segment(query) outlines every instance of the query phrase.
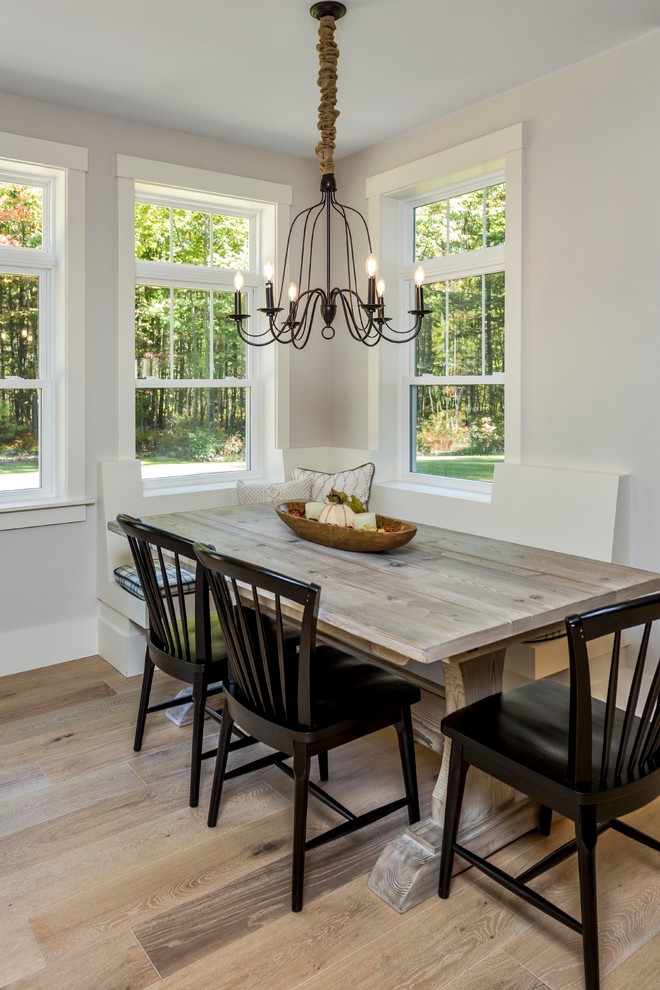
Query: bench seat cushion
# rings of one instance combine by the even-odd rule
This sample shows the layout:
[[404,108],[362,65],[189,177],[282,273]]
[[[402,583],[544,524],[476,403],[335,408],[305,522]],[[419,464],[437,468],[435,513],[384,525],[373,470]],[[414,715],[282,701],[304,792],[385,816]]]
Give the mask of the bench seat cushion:
[[[130,565],[122,565],[114,569],[114,577],[116,582],[133,596],[143,600],[145,599],[136,568]],[[195,586],[195,573],[181,568],[181,575],[185,595],[194,592]],[[173,564],[165,564],[169,584],[176,593],[176,570]],[[162,577],[158,573],[158,581],[159,587],[163,587]]]

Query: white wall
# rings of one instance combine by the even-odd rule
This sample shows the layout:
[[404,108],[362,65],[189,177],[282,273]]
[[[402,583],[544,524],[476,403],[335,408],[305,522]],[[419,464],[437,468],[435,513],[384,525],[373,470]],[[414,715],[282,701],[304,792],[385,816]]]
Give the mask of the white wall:
[[[523,251],[523,388],[522,463],[630,474],[623,491],[615,553],[621,561],[660,570],[660,460],[657,437],[660,417],[657,398],[660,361],[660,201],[657,192],[660,169],[660,131],[657,121],[660,98],[660,37],[658,33],[499,97],[399,139],[387,142],[340,162],[336,175],[343,200],[365,209],[364,178],[523,121],[526,133]],[[347,366],[350,387],[335,390],[332,443],[341,446],[367,447],[367,353],[348,356],[348,344],[333,353],[335,383],[342,381]],[[384,460],[376,454],[376,481],[385,481]]]

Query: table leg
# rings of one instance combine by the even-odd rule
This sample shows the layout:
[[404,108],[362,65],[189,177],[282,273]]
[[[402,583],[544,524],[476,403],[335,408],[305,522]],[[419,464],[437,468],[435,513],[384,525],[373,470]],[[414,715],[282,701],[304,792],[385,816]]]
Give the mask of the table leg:
[[[432,797],[431,816],[409,827],[402,835],[391,841],[380,856],[371,873],[368,884],[369,888],[401,914],[437,892],[440,854],[450,748],[448,739],[444,747],[440,772]],[[514,790],[473,768],[468,775],[459,831],[459,840],[484,857],[537,825],[537,807],[525,797],[516,794]],[[505,651],[499,650],[475,658],[443,662],[447,713],[501,690]],[[457,872],[467,865],[457,860]]]

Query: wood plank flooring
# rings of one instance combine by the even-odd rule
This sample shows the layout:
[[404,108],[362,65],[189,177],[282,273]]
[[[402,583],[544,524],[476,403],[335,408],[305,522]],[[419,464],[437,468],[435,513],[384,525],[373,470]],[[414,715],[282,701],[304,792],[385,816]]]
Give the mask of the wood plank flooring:
[[[577,990],[582,984],[579,938],[471,870],[456,878],[448,902],[433,898],[400,916],[367,890],[367,874],[385,843],[406,825],[404,813],[308,854],[304,912],[294,916],[289,909],[292,784],[275,768],[227,782],[217,829],[205,826],[212,766],[205,764],[199,809],[187,807],[190,727],[175,727],[163,713],[149,717],[142,753],[131,750],[140,678],[126,679],[97,656],[0,679],[0,987],[16,990],[303,990]],[[610,831],[599,842],[602,990],[649,990],[656,985],[660,956],[660,866],[654,852]],[[400,789],[396,734],[384,732],[330,754],[331,792],[358,812]],[[531,833],[497,854],[495,861],[518,870],[567,838],[568,823],[557,822],[549,838]],[[571,912],[578,912],[575,862],[569,859],[535,884]],[[427,814],[439,764],[438,755],[418,747],[418,768],[423,812]],[[660,836],[659,802],[632,817],[639,827]],[[309,831],[326,829],[335,815],[312,799]],[[157,672],[155,692],[165,699],[177,691],[179,684]],[[216,728],[209,722],[209,744]]]

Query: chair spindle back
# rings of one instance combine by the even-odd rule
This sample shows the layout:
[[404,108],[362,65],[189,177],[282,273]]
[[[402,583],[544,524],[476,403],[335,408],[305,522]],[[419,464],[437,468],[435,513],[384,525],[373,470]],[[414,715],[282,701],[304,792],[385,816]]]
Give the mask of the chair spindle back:
[[[569,644],[571,689],[570,734],[570,772],[573,784],[581,789],[603,789],[644,775],[657,767],[660,756],[660,656],[652,663],[648,657],[654,623],[660,618],[660,595],[656,594],[566,619]],[[588,642],[609,635],[613,637],[606,697],[604,702],[594,700],[588,652]],[[631,651],[636,648],[635,664],[622,664],[622,633],[624,646]],[[599,770],[596,780],[593,772],[594,756],[598,756]],[[646,695],[640,709],[640,701],[647,685]],[[656,643],[654,650],[660,652]]]
[[[229,673],[228,684],[234,684],[249,707],[270,719],[309,728],[312,720],[311,671],[315,647],[320,588],[217,553],[207,546],[195,543],[195,552],[204,569],[226,642]],[[300,630],[299,647],[297,637],[292,641],[290,634],[291,624]]]

